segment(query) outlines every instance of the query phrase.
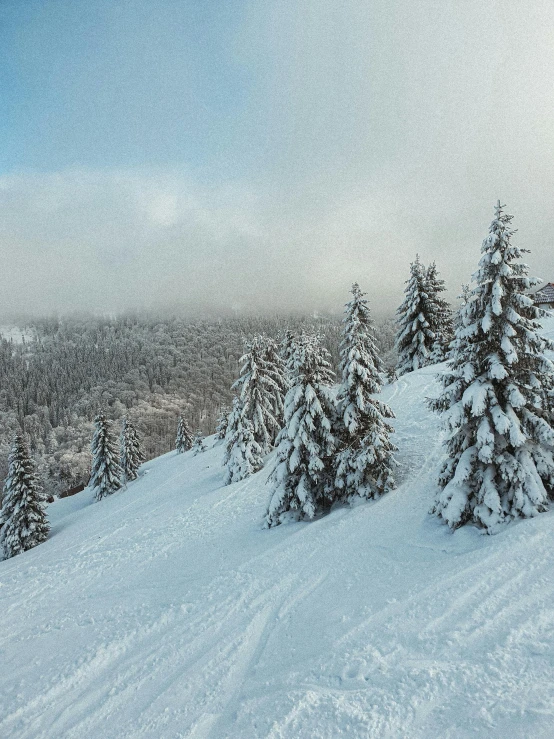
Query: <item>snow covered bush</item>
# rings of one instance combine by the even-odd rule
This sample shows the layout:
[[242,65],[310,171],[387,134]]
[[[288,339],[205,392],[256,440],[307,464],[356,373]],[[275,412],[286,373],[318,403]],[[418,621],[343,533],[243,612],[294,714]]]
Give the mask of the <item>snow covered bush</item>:
[[554,486],[554,433],[551,427],[551,400],[554,367],[544,353],[545,349],[554,349],[552,343],[541,337],[539,319],[543,313],[525,293],[539,280],[528,277],[528,266],[518,261],[526,251],[512,245],[511,216],[505,214],[498,202],[488,236],[484,241],[478,269],[471,279],[475,283],[467,302],[460,312],[447,373],[442,378],[442,394],[430,406],[444,415],[447,457],[439,476],[440,490],[432,510],[453,529],[472,522],[494,534],[506,521],[534,516],[545,510]]
[[337,398],[337,420],[335,433],[339,442],[339,448],[335,459],[337,496],[343,500],[350,500],[355,496],[369,499],[378,497],[394,487],[393,469],[396,464],[393,455],[396,450],[389,437],[394,430],[387,420],[394,417],[392,410],[385,404],[372,396],[381,390],[380,374],[382,367],[375,343],[374,330],[367,302],[357,283],[352,286],[352,299],[346,306],[344,324],[344,335],[341,345],[341,367],[342,379]]
[[95,492],[95,496],[98,501],[113,493],[121,487],[122,470],[118,461],[119,457],[119,450],[111,431],[110,425],[104,414],[100,413],[95,419],[95,428],[91,448],[93,458],[91,475],[89,485]]
[[19,433],[15,438],[9,457],[9,468],[3,491],[2,507],[0,511],[0,552],[4,558],[10,558],[34,547],[47,540],[49,528],[45,510],[45,502],[38,482],[34,464],[23,436]]
[[334,498],[334,488],[332,456],[335,450],[335,440],[331,431],[335,415],[335,407],[331,385],[333,378],[328,359],[328,353],[321,345],[318,337],[304,335],[298,340],[295,352],[292,385],[286,395],[284,425],[278,437],[278,448],[276,465],[269,479],[272,489],[265,523],[270,527],[278,525],[288,518],[312,518],[331,504]]

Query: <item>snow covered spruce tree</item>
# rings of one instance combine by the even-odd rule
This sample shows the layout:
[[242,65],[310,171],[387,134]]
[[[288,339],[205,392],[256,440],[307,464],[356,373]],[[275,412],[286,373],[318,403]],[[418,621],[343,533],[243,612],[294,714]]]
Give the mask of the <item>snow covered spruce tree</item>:
[[193,457],[200,453],[205,452],[207,449],[204,443],[204,438],[201,432],[198,430],[195,434],[192,445]]
[[5,482],[0,513],[0,554],[7,559],[28,550],[45,541],[48,537],[49,527],[45,510],[45,501],[39,486],[34,464],[23,436],[19,434],[14,439],[8,461],[8,475]]
[[294,355],[296,347],[297,338],[291,330],[287,329],[285,332],[280,344],[280,354],[284,369],[285,378],[287,383],[287,390],[290,385],[292,376],[294,369]]
[[263,467],[262,450],[254,438],[252,423],[244,417],[242,403],[236,396],[233,400],[233,406],[228,418],[223,465],[225,469],[225,484],[228,485],[246,478]]
[[528,266],[518,261],[526,251],[512,245],[511,216],[505,214],[498,202],[488,236],[484,241],[478,269],[471,279],[475,284],[467,304],[462,308],[447,372],[442,378],[443,390],[439,398],[431,403],[431,407],[444,414],[447,458],[439,476],[440,490],[432,510],[453,529],[471,522],[494,534],[503,523],[513,519],[531,517],[545,510],[554,487],[554,432],[551,426],[551,400],[554,367],[544,354],[544,350],[554,348],[552,343],[541,337],[539,319],[542,314],[525,292],[539,281],[528,276]]
[[183,416],[179,417],[176,439],[175,442],[175,447],[178,453],[186,452],[192,448],[193,440],[192,434]]
[[312,518],[319,512],[330,506],[334,499],[334,475],[332,456],[335,450],[335,440],[331,430],[335,419],[335,407],[332,388],[333,375],[328,358],[328,351],[321,346],[318,336],[301,336],[296,345],[293,384],[286,394],[284,426],[279,435],[276,465],[268,480],[272,489],[265,523],[270,527],[275,526],[288,519]]
[[263,468],[263,458],[261,448],[254,438],[252,422],[242,417],[239,424],[233,425],[228,439],[225,460],[225,484],[228,485],[243,480]]
[[284,412],[284,398],[289,387],[286,366],[279,350],[279,346],[275,340],[265,336],[261,338],[262,344],[262,355],[265,366],[265,370],[267,374],[272,381],[270,388],[270,393],[272,400],[273,415],[276,421],[276,425],[272,430],[271,446],[275,444],[276,438],[283,424]]
[[267,341],[264,337],[258,336],[245,343],[245,353],[241,359],[243,363],[239,378],[232,387],[237,392],[240,399],[243,417],[252,422],[254,438],[261,448],[263,455],[267,453],[271,448],[281,425],[279,417],[279,398],[281,391],[282,378],[279,368],[268,359]]
[[429,359],[435,339],[435,335],[430,324],[430,316],[431,308],[426,290],[426,271],[416,254],[416,259],[410,266],[410,278],[407,282],[404,301],[397,311],[397,319],[398,329],[396,341],[396,348],[398,353],[397,374],[399,376],[418,369],[429,364]]
[[126,418],[123,421],[121,436],[121,466],[123,474],[123,482],[135,480],[138,476],[138,470],[140,466],[145,460],[137,430],[130,420]]
[[89,486],[95,490],[95,496],[98,501],[113,493],[121,487],[122,470],[118,461],[119,453],[117,443],[112,434],[110,425],[104,414],[100,412],[94,420],[95,428],[91,448],[93,460]]
[[218,443],[225,440],[227,430],[230,412],[229,406],[222,408],[218,417],[216,428],[216,442]]
[[425,279],[426,291],[428,298],[428,319],[431,330],[435,337],[431,349],[429,360],[430,364],[441,362],[446,359],[450,342],[453,337],[453,330],[452,311],[449,304],[440,294],[445,291],[444,281],[439,276],[435,261],[427,269]]
[[394,453],[397,449],[390,440],[390,435],[395,429],[385,420],[395,417],[392,411],[383,401],[371,396],[381,391],[380,373],[382,369],[375,342],[373,325],[368,304],[358,284],[352,286],[352,300],[346,305],[343,338],[340,348],[342,379],[337,398],[337,420],[334,431],[339,443],[338,453],[335,458],[336,474],[335,482],[339,498],[346,501],[358,496],[368,499],[376,498],[395,487],[393,471],[395,466]]

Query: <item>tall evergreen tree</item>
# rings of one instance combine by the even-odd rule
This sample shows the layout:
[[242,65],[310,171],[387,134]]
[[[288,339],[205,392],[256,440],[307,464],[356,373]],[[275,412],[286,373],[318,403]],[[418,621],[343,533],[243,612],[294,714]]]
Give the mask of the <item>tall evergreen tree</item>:
[[334,487],[332,458],[335,448],[335,440],[332,433],[335,413],[335,407],[331,385],[333,376],[328,359],[328,352],[322,347],[318,338],[304,336],[299,341],[295,352],[294,383],[287,393],[285,400],[285,424],[279,435],[276,465],[269,479],[272,489],[266,520],[268,526],[276,526],[288,518],[312,518],[331,504],[334,498]]
[[95,490],[95,496],[98,501],[113,493],[121,487],[122,470],[119,463],[118,445],[111,431],[110,425],[104,414],[100,412],[95,419],[95,429],[91,446],[92,456],[92,468],[89,486]]
[[279,379],[276,375],[275,367],[268,362],[266,343],[263,337],[258,336],[245,344],[246,351],[241,359],[243,363],[239,379],[234,383],[233,388],[238,393],[241,403],[243,417],[251,421],[255,440],[260,446],[264,454],[268,452],[272,446],[273,441],[280,428],[280,424],[275,404],[280,391]]
[[426,292],[428,296],[428,317],[430,328],[434,334],[435,338],[431,348],[430,363],[443,362],[447,355],[449,345],[453,337],[453,330],[452,311],[449,303],[440,294],[446,290],[444,280],[439,277],[436,263],[432,262],[426,271]]
[[426,290],[426,271],[416,254],[416,259],[410,266],[410,278],[407,282],[404,301],[397,311],[397,317],[398,330],[396,342],[398,357],[397,372],[398,376],[418,369],[428,364],[435,336],[430,324],[430,314],[431,308]]
[[15,438],[9,457],[9,468],[3,491],[2,506],[0,513],[0,551],[6,559],[28,550],[45,541],[49,532],[49,526],[45,510],[45,501],[39,485],[34,463],[30,456],[28,447],[22,435],[18,434]]
[[287,390],[291,383],[291,373],[293,372],[294,364],[294,355],[296,348],[296,344],[297,340],[294,334],[291,330],[287,329],[285,332],[280,344],[280,353],[283,364],[285,376],[287,384]]
[[125,417],[122,424],[121,443],[121,466],[123,474],[123,482],[135,480],[138,476],[138,470],[140,466],[145,460],[137,430],[133,424]]
[[179,417],[176,439],[175,442],[175,447],[178,453],[186,452],[192,448],[193,440],[192,434],[183,416]]
[[271,446],[275,444],[276,438],[283,424],[284,414],[284,398],[289,387],[287,377],[286,365],[280,353],[277,341],[265,336],[261,339],[262,345],[262,356],[266,373],[272,381],[270,392],[272,403],[273,415],[276,421],[276,426],[272,427],[271,440]]
[[492,533],[509,520],[533,516],[545,510],[554,487],[554,432],[551,426],[551,400],[554,367],[544,353],[545,349],[554,349],[553,343],[541,337],[539,318],[544,314],[525,293],[539,281],[528,276],[528,266],[518,261],[528,251],[512,245],[511,215],[506,215],[498,201],[488,236],[483,242],[478,270],[473,276],[474,287],[469,300],[461,311],[448,371],[442,378],[443,392],[430,406],[444,415],[446,458],[439,477],[440,490],[432,510],[452,528],[472,522]]
[[335,460],[336,468],[336,485],[341,499],[348,500],[358,496],[369,499],[378,497],[395,487],[393,472],[395,462],[393,454],[396,450],[389,437],[394,430],[386,419],[395,418],[392,410],[383,402],[372,396],[381,390],[380,374],[382,367],[375,343],[374,329],[367,301],[357,283],[352,286],[352,300],[346,305],[343,337],[340,348],[342,380],[337,398],[338,417],[336,427],[336,435],[339,440],[339,450]]

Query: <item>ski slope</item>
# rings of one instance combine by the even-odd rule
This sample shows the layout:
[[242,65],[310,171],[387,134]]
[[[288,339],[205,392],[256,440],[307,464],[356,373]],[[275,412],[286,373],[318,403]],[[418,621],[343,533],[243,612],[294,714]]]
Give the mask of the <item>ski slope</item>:
[[90,490],[49,506],[53,534],[42,546],[0,564],[0,736],[4,738],[110,738],[337,737],[429,738],[554,737],[554,512],[513,525],[500,535],[488,538],[470,526],[453,533],[427,514],[435,491],[435,470],[442,454],[438,420],[426,408],[424,399],[437,393],[436,367],[412,373],[384,389],[383,396],[396,412],[399,488],[375,503],[339,509],[319,520],[265,530],[260,526],[267,502],[266,469],[243,483],[222,487],[221,445],[199,455],[170,453],[144,465],[142,478],[102,502],[93,504]]

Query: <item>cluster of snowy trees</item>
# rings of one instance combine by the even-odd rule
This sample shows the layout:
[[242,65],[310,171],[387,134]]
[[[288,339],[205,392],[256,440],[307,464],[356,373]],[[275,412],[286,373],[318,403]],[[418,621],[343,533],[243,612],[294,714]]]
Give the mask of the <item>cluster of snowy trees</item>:
[[247,344],[240,376],[233,387],[236,394],[226,425],[224,464],[227,484],[241,480],[262,468],[264,456],[273,448],[277,448],[276,464],[270,476],[271,496],[266,518],[267,526],[275,526],[290,518],[310,518],[330,508],[334,503],[351,501],[356,497],[370,499],[377,498],[394,487],[395,446],[390,442],[392,410],[374,396],[381,388],[383,367],[377,351],[373,326],[367,301],[356,283],[352,289],[352,299],[346,307],[340,353],[339,369],[341,377],[338,393],[334,387],[335,378],[328,353],[317,334],[286,332],[280,344],[261,335]]
[[[438,478],[440,489],[431,511],[454,529],[471,522],[492,534],[512,519],[532,517],[545,510],[554,497],[554,365],[544,352],[554,349],[554,344],[540,335],[540,318],[545,314],[527,293],[540,281],[528,276],[528,266],[520,261],[526,250],[513,246],[511,220],[498,201],[472,287],[462,286],[461,306],[455,317],[441,294],[445,289],[434,262],[426,269],[417,258],[411,265],[403,302],[398,311],[397,375],[446,360],[448,369],[439,376],[442,392],[429,406],[444,416],[446,458]],[[326,352],[315,335],[286,333],[278,362],[267,366],[260,360],[263,338],[248,346],[233,408],[227,420],[225,463],[228,483],[242,479],[263,467],[263,457],[271,447],[276,422],[282,427],[274,442],[277,448],[276,462],[269,479],[271,494],[266,520],[270,527],[289,519],[312,518],[335,503],[360,498],[376,498],[394,487],[394,446],[390,439],[392,411],[375,397],[381,387],[383,366],[378,354],[367,304],[357,284],[353,286],[351,302],[347,306],[340,352],[340,385],[335,393],[333,373]]]
[[[2,503],[0,510],[0,557],[10,558],[39,544],[46,540],[49,530],[46,512],[47,499],[36,471],[36,467],[23,434],[19,433],[15,437],[10,453],[8,472],[4,485]],[[105,414],[99,413],[95,419],[95,430],[91,445],[92,457],[92,468],[89,483],[97,500],[101,500],[137,478],[139,468],[145,459],[137,429],[127,418],[123,420],[119,445]]]
[[[336,363],[338,359],[339,320],[332,317],[250,317],[197,320],[173,317],[154,318],[147,315],[125,316],[109,319],[95,317],[52,319],[38,319],[25,325],[23,342],[0,338],[0,479],[7,475],[9,453],[15,433],[25,432],[46,493],[49,498],[88,481],[91,470],[90,441],[98,409],[102,407],[109,421],[120,423],[125,416],[132,421],[141,434],[145,456],[150,459],[172,449],[178,417],[184,412],[192,427],[205,434],[213,432],[224,408],[230,407],[232,399],[231,385],[238,372],[244,339],[262,333],[276,338],[288,325],[296,331],[314,330],[320,333]],[[390,339],[391,331],[381,332]]]
[[112,431],[111,426],[104,413],[99,413],[95,419],[95,429],[91,445],[92,457],[92,467],[89,485],[95,492],[96,499],[100,500],[114,492],[127,483],[137,479],[139,467],[145,460],[138,432],[132,422],[126,418],[123,421],[119,445]]

